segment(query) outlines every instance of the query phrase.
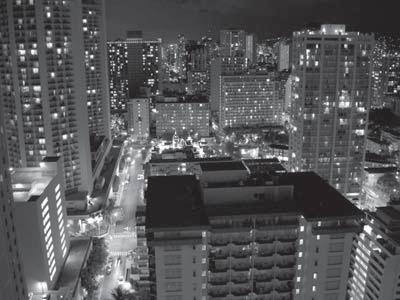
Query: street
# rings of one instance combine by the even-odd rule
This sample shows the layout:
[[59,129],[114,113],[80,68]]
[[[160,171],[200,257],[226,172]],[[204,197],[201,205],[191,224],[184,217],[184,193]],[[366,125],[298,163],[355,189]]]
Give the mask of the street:
[[143,160],[141,152],[142,148],[137,146],[126,146],[127,151],[131,160],[120,174],[121,180],[120,184],[121,196],[115,203],[115,207],[120,207],[122,211],[122,217],[111,228],[110,233],[107,238],[110,255],[113,259],[111,273],[105,276],[100,289],[98,299],[105,300],[112,300],[111,293],[118,285],[121,281],[126,279],[126,269],[131,267],[132,262],[127,253],[135,249],[137,243],[135,231],[135,218],[136,208],[138,204],[143,204],[143,179],[138,180],[138,175],[143,175]]

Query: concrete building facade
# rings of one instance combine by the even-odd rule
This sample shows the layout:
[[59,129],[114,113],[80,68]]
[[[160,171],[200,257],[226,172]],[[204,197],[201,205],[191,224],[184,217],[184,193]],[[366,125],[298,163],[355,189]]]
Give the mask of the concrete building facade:
[[399,282],[400,280],[400,246],[398,237],[399,231],[400,214],[398,205],[391,205],[378,208],[376,212],[368,213],[362,232],[354,242],[355,249],[352,258],[351,278],[349,281],[349,299],[354,300],[372,299],[376,300],[393,299],[398,299],[400,292]]
[[[104,61],[105,53],[101,44],[104,39],[104,8],[101,1],[66,1],[55,2],[41,1],[18,2],[5,1],[0,10],[2,21],[0,31],[3,38],[3,49],[0,54],[1,70],[0,84],[5,106],[6,132],[11,167],[34,167],[39,165],[44,156],[63,156],[63,171],[66,184],[66,192],[92,191],[93,183],[89,137],[91,132],[107,135],[108,128],[107,86]],[[97,50],[90,50],[94,45],[98,45]],[[89,86],[92,93],[88,94]]]
[[228,127],[249,126],[271,124],[281,124],[284,102],[279,96],[279,82],[275,73],[268,74],[254,74],[232,75],[224,75],[220,76],[220,96],[219,121],[222,127]]
[[350,197],[357,198],[360,191],[363,165],[365,154],[366,131],[370,104],[371,70],[370,56],[374,43],[374,35],[347,32],[344,25],[322,25],[319,31],[305,31],[293,33],[292,72],[293,79],[291,89],[290,114],[289,165],[291,170],[300,171],[311,170],[316,172],[337,189]]
[[112,42],[107,42],[108,64],[108,70],[110,98],[110,107],[112,112],[119,111],[127,111],[127,103],[129,98],[128,93],[128,45],[123,41],[114,41]]
[[4,124],[3,105],[0,96],[0,204],[2,208],[0,212],[0,262],[1,269],[0,276],[0,295],[6,299],[24,300],[28,299],[28,291],[27,291],[21,254],[19,247],[19,241],[17,238],[17,233],[15,227],[15,222],[11,184],[11,178],[9,172],[8,157],[6,145],[6,140]]
[[146,98],[137,98],[135,99],[131,99],[128,103],[128,132],[136,138],[143,138],[145,139],[149,137],[150,131],[150,99]]
[[60,273],[62,269],[69,250],[69,237],[66,230],[66,213],[63,177],[60,171],[62,169],[61,158],[53,157],[46,157],[39,167],[14,169],[11,175],[12,181],[13,198],[15,204],[16,228],[19,238],[22,260],[24,264],[24,272],[29,292],[35,293],[53,289]]
[[[241,173],[231,174],[229,182],[220,177],[218,181],[198,181],[195,176],[169,176],[149,177],[147,193],[146,228],[150,255],[150,277],[154,299],[221,299],[247,297],[257,299],[345,299],[346,295],[353,239],[359,231],[362,214],[357,208],[314,173],[300,173],[278,174],[272,171],[267,177],[250,176],[243,180]],[[208,168],[209,173],[216,172],[215,177],[225,168],[213,162],[212,168]]]
[[192,134],[197,134],[200,136],[209,136],[209,131],[210,113],[208,100],[205,98],[196,99],[198,98],[187,97],[184,99],[179,99],[175,97],[167,97],[157,101],[155,105],[156,113],[155,120],[156,118],[156,136],[161,137],[166,132],[176,133],[176,134],[181,135],[185,132]]

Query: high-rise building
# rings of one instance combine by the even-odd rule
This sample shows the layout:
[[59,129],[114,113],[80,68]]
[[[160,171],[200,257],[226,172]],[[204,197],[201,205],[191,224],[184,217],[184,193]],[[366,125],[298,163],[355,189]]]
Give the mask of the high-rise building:
[[289,165],[292,170],[300,171],[311,170],[316,172],[338,190],[350,197],[358,197],[363,170],[368,112],[370,106],[371,68],[370,58],[374,42],[374,36],[369,34],[363,34],[356,32],[347,32],[344,25],[322,25],[320,31],[310,31],[294,32],[293,37],[292,72],[294,83],[291,88],[291,104],[289,151]]
[[128,84],[129,98],[133,98],[142,96],[142,88],[148,88],[153,96],[159,94],[159,72],[161,60],[161,39],[153,40],[144,40],[140,31],[136,31],[132,32],[130,31],[125,42],[127,43],[128,55]]
[[19,246],[24,267],[24,272],[29,293],[33,293],[42,292],[53,289],[66,259],[69,248],[69,238],[66,229],[66,213],[63,178],[62,169],[61,158],[57,157],[46,157],[39,167],[24,168],[14,169],[11,175],[13,196],[15,208],[15,224],[17,233],[19,240]]
[[110,138],[110,114],[109,95],[107,69],[106,37],[105,16],[105,0],[82,0],[82,21],[84,53],[85,57],[86,88],[89,125],[89,131],[90,135],[103,136],[109,140]]
[[90,157],[91,153],[89,141],[90,133],[107,134],[108,130],[107,86],[105,80],[105,53],[101,44],[104,38],[104,7],[101,1],[72,1],[68,0],[52,2],[19,1],[2,5],[0,14],[3,21],[0,26],[3,47],[0,56],[1,73],[0,84],[5,105],[6,131],[11,167],[36,167],[45,156],[63,156],[63,167],[67,193],[78,191],[92,191],[93,177]]
[[8,155],[6,147],[6,140],[4,123],[3,102],[0,96],[0,205],[2,208],[0,212],[0,264],[1,268],[0,277],[0,295],[6,299],[24,300],[28,299],[28,292],[27,292],[23,266],[19,246],[19,242],[15,228],[15,224],[11,186],[8,161]]
[[247,60],[248,65],[254,64],[257,62],[256,59],[256,38],[254,34],[247,34],[245,38],[246,42],[245,49],[245,56]]
[[219,119],[221,126],[226,127],[250,126],[259,125],[277,125],[281,123],[284,103],[282,98],[280,98],[280,83],[275,72],[265,74],[220,75],[220,96]]
[[220,30],[220,56],[238,57],[237,56],[241,57],[245,57],[246,51],[246,34],[244,30],[227,29],[229,30]]
[[186,80],[186,64],[187,66],[186,59],[186,44],[184,35],[178,35],[177,52],[177,57],[176,64],[178,73],[181,80]]
[[128,102],[128,133],[132,134],[136,138],[148,138],[150,133],[150,99],[146,98],[138,98],[132,99]]
[[400,292],[399,282],[400,274],[400,249],[398,237],[400,233],[398,225],[400,221],[400,213],[398,205],[379,207],[376,212],[368,213],[365,222],[362,233],[357,238],[355,242],[355,248],[352,256],[351,277],[349,281],[349,299],[357,300],[372,299],[376,300],[393,299],[397,299]]
[[145,78],[144,86],[150,90],[151,95],[156,95],[160,94],[161,85],[160,82],[159,73],[161,61],[161,38],[156,40],[147,40],[143,41],[143,70]]
[[211,60],[210,65],[210,93],[211,111],[219,113],[221,98],[220,92],[221,86],[221,75],[239,75],[244,73],[247,65],[245,57],[216,57]]
[[156,136],[160,137],[165,133],[175,133],[179,135],[186,134],[197,134],[200,136],[209,136],[209,128],[210,116],[209,103],[206,97],[188,95],[182,98],[172,97],[158,98],[155,105],[156,113],[155,120],[156,118]]
[[146,195],[146,228],[150,258],[150,278],[153,282],[151,289],[157,299],[225,299],[229,298],[276,299],[345,299],[347,290],[351,252],[354,238],[360,229],[361,212],[315,173],[305,173],[279,174],[273,171],[266,183],[265,177],[250,176],[246,179],[248,169],[240,162],[200,162],[202,173],[199,179],[192,175],[149,177]]
[[279,42],[278,43],[278,54],[277,52],[278,71],[290,70],[290,62],[291,61],[290,56],[290,46],[287,41],[281,41]]
[[128,44],[124,41],[116,41],[112,42],[107,42],[108,62],[109,92],[110,102],[110,107],[112,112],[125,111],[127,110],[128,94]]

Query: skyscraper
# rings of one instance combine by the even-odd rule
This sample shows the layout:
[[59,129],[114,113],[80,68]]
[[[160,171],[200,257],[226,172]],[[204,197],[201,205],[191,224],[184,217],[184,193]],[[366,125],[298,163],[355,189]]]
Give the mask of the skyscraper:
[[83,43],[84,47],[86,83],[87,87],[86,91],[89,123],[89,131],[90,135],[103,136],[109,140],[110,138],[110,117],[109,94],[107,76],[106,34],[105,19],[105,0],[82,0]]
[[246,41],[245,50],[245,56],[247,60],[249,65],[256,63],[256,38],[254,34],[246,34],[245,41]]
[[107,42],[108,62],[108,67],[110,107],[112,112],[119,111],[127,111],[128,91],[128,44],[124,41],[119,41]]
[[152,95],[156,95],[159,94],[159,72],[161,60],[161,39],[151,40],[144,40],[141,31],[129,31],[126,40],[128,52],[128,82],[129,98],[133,98],[142,96],[141,88],[148,88]]
[[186,80],[186,44],[184,35],[178,35],[177,52],[177,58],[176,63],[179,76],[181,80]]
[[356,300],[373,299],[379,300],[392,299],[397,299],[400,291],[399,283],[400,269],[400,249],[398,236],[400,232],[398,225],[400,221],[400,214],[398,204],[393,206],[381,207],[375,212],[368,213],[362,233],[357,238],[355,242],[355,248],[352,255],[351,277],[349,281],[349,293],[350,299]]
[[1,74],[0,81],[5,110],[7,140],[11,167],[37,167],[44,156],[62,156],[67,193],[74,192],[79,190],[91,192],[93,185],[89,138],[90,133],[105,134],[109,130],[105,99],[107,93],[104,78],[105,67],[104,63],[105,53],[101,44],[104,39],[104,22],[101,1],[43,1],[20,1],[5,3],[1,7],[0,15],[3,21],[0,26],[0,32],[3,44],[0,56]]
[[[23,275],[23,268],[22,261],[19,250],[19,242],[16,235],[12,195],[7,152],[6,145],[5,129],[4,124],[3,103],[0,96],[0,205],[2,208],[0,212],[0,264],[1,268],[0,277],[0,295],[6,299],[24,300],[28,298],[25,282]],[[0,9],[5,9],[1,4]]]
[[244,30],[228,29],[230,30],[220,30],[220,52],[221,56],[228,56],[232,57],[239,56],[245,56],[246,50],[246,35]]
[[375,36],[356,32],[347,32],[344,25],[322,25],[320,31],[310,31],[294,32],[293,37],[292,70],[293,82],[291,89],[291,104],[289,154],[289,165],[292,170],[311,170],[316,172],[337,189],[350,197],[357,197],[360,190],[364,157],[368,112],[370,105],[371,67],[370,58]]

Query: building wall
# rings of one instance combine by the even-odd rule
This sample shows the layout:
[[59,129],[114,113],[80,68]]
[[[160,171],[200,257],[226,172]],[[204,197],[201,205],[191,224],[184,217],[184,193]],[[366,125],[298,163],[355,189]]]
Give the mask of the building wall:
[[256,47],[255,40],[255,35],[253,34],[247,34],[245,40],[246,38],[246,43],[245,56],[248,62],[248,64],[251,64],[256,63],[256,55],[255,57],[256,52],[255,45]]
[[353,222],[353,220],[349,220],[347,225],[340,226],[337,220],[318,220],[308,221],[302,218],[300,222],[297,258],[297,267],[295,281],[295,299],[309,300],[310,299],[346,299],[347,287],[351,253],[353,244],[353,240],[356,236],[357,228],[358,224]]
[[220,52],[221,56],[240,56],[244,57],[246,49],[246,35],[244,30],[220,30]]
[[156,133],[157,137],[162,136],[164,132],[176,131],[178,135],[182,134],[185,130],[189,132],[197,133],[201,136],[209,136],[209,119],[210,121],[209,103],[184,102],[171,102],[169,103],[156,103],[156,108],[157,112],[156,117]]
[[279,82],[275,80],[275,72],[267,75],[231,75],[221,76],[220,95],[220,124],[224,127],[250,126],[264,124],[280,124],[282,120],[283,109],[284,103],[283,99],[279,97]]
[[367,217],[363,232],[359,235],[354,243],[355,248],[353,252],[353,262],[351,270],[352,277],[349,281],[349,295],[351,299],[357,300],[372,299],[376,300],[391,299],[397,299],[400,292],[400,257],[398,244],[386,234],[386,231],[392,231],[397,232],[397,228],[389,228],[393,225],[385,226],[380,220],[371,214]]
[[197,244],[186,244],[170,245],[155,247],[156,274],[157,294],[157,299],[202,299],[203,291],[203,287],[202,285],[206,283],[206,262],[201,260],[205,257],[202,243]]
[[133,134],[134,137],[139,138],[145,138],[149,137],[150,131],[150,100],[146,98],[140,98],[135,99],[131,99],[128,104],[128,131]]
[[136,38],[129,38],[126,40],[128,51],[128,82],[129,98],[134,98],[142,96],[141,93],[141,87],[145,87],[150,89],[151,94],[155,95],[159,94],[159,71],[161,60],[160,56],[161,54],[161,39],[155,40],[143,40],[143,38],[138,37]]
[[[25,279],[23,273],[23,266],[20,254],[19,243],[16,236],[14,214],[8,160],[4,123],[3,106],[2,100],[0,96],[0,205],[2,208],[0,212],[0,262],[1,269],[0,276],[0,295],[6,299],[24,300],[28,299]],[[3,2],[0,6],[0,10],[4,9]]]
[[370,57],[374,41],[374,36],[350,32],[344,33],[344,29],[340,29],[343,34],[336,34],[333,30],[324,32],[297,32],[293,33],[292,74],[295,78],[291,93],[291,120],[289,156],[291,170],[311,170],[317,173],[337,189],[343,193],[353,197],[357,196],[360,190],[361,175],[365,153],[366,130],[368,121],[368,112],[370,105],[371,70]]
[[[41,195],[36,200],[21,202],[15,202],[16,227],[19,239],[22,259],[25,267],[24,275],[25,274],[29,292],[40,292],[47,289],[53,289],[64,264],[69,248],[69,238],[66,226],[66,212],[64,190],[63,184],[61,180],[61,174],[57,173],[49,183]],[[29,168],[22,171],[29,174]],[[47,172],[52,172],[50,168]]]
[[[8,1],[2,5],[1,16],[3,21],[0,28],[3,38],[3,50],[1,56],[1,72],[0,83],[5,106],[6,128],[11,167],[36,167],[45,155],[58,155],[64,157],[64,168],[67,190],[72,191],[80,189],[91,191],[91,181],[90,150],[88,142],[88,121],[84,70],[82,64],[83,58],[82,41],[82,19],[74,20],[79,15],[80,3],[68,0],[64,2],[46,4],[46,1],[37,1],[31,5]],[[65,26],[58,26],[55,19]],[[22,19],[22,24],[18,24],[18,19]]]
[[111,111],[124,111],[127,109],[128,95],[128,45],[123,41],[117,41],[113,42],[107,42],[108,63],[109,93]]
[[105,0],[82,0],[83,41],[85,54],[85,64],[86,82],[87,86],[86,90],[89,124],[89,133],[97,135],[104,136],[110,140],[110,113],[108,83],[107,73],[106,52],[106,38],[105,15]]

